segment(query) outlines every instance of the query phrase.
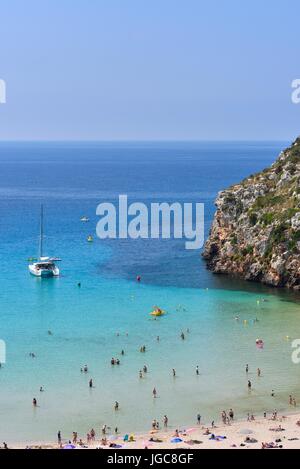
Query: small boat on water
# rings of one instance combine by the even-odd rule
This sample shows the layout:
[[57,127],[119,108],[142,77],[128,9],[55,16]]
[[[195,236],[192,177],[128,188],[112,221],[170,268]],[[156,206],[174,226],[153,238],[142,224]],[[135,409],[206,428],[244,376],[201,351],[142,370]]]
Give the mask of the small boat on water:
[[82,216],[80,219],[81,222],[89,222],[89,218],[86,216]]
[[92,235],[90,235],[87,237],[87,241],[91,243],[92,241],[93,243],[93,239]]
[[43,255],[43,240],[44,236],[43,227],[43,205],[41,207],[40,222],[40,226],[39,249],[39,255],[37,259],[32,258],[32,263],[28,265],[29,272],[33,275],[39,277],[55,277],[59,276],[60,271],[56,264],[56,262],[61,260],[59,258],[49,257]]

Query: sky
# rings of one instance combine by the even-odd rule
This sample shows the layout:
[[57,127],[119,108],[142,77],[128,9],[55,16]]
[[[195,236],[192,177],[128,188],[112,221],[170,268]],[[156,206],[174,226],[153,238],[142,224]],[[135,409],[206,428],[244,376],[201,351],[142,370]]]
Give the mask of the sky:
[[292,81],[300,77],[299,0],[57,0],[0,0],[0,78],[6,82],[6,104],[0,104],[0,140],[291,140],[300,134],[300,105],[291,103]]

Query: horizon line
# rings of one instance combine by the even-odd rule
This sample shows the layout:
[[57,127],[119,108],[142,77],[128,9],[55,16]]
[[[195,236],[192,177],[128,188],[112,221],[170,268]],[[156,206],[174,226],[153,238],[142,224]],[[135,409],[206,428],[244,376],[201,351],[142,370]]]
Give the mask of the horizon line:
[[248,139],[243,139],[0,139],[0,144],[3,143],[194,143],[213,142],[217,143],[230,142],[282,142],[294,141],[295,139],[288,138],[276,139],[267,138],[263,139]]

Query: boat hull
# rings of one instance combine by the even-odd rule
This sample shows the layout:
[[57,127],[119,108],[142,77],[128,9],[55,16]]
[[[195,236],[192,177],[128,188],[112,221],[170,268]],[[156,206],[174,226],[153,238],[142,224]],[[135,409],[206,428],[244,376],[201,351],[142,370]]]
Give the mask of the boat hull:
[[37,277],[46,278],[56,277],[59,276],[59,269],[55,266],[54,268],[48,269],[37,269],[36,265],[32,264],[28,266],[30,274]]

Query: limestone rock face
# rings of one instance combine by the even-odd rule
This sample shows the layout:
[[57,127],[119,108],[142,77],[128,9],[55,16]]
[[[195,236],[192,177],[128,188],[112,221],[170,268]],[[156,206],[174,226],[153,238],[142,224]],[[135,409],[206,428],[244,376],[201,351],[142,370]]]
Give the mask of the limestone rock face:
[[272,286],[293,288],[300,291],[300,136],[289,148],[282,152],[272,166],[219,193],[215,203],[217,208],[208,238],[204,247],[203,256],[206,260],[208,268],[215,273],[237,275],[247,280],[262,282]]

